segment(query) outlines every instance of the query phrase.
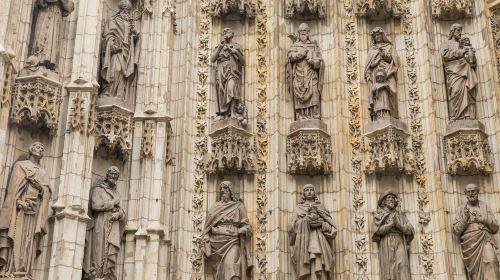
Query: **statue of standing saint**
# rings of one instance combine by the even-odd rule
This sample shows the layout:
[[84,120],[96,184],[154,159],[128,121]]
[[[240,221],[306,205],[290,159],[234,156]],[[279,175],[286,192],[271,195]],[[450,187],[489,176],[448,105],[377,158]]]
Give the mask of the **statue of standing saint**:
[[35,66],[40,65],[50,70],[55,71],[57,67],[60,48],[59,36],[61,32],[62,18],[68,16],[74,9],[74,2],[71,0],[36,0],[35,2],[38,9],[38,13],[34,31],[34,39],[30,57],[26,60],[29,66]]
[[215,273],[214,279],[217,280],[250,279],[252,265],[247,243],[252,235],[252,231],[244,204],[235,197],[232,182],[228,181],[223,181],[220,185],[220,200],[210,209],[206,218],[205,225],[202,235],[203,250],[208,263],[212,266]]
[[120,248],[120,243],[125,224],[125,213],[123,209],[120,205],[120,196],[116,189],[116,183],[119,177],[120,170],[115,166],[108,167],[105,179],[99,181],[91,188],[89,198],[89,208],[88,213],[92,220],[87,229],[86,245],[83,269],[84,275],[84,279],[92,280],[97,279],[107,279],[112,280],[116,279],[116,269],[117,259]]
[[216,77],[217,112],[217,116],[222,119],[233,118],[239,119],[240,123],[243,125],[246,120],[244,116],[245,108],[241,87],[242,79],[243,67],[245,63],[242,47],[238,43],[232,42],[234,35],[233,31],[229,28],[224,28],[223,33],[223,39],[221,43],[216,46],[211,58],[211,62],[216,63],[216,69],[215,73]]
[[409,222],[405,214],[401,213],[398,209],[398,197],[396,193],[389,191],[380,196],[378,203],[379,208],[375,213],[373,222],[374,226],[374,233],[372,239],[379,244],[380,279],[403,280],[411,280],[409,265],[409,260],[408,247],[414,236],[414,228]]
[[462,37],[463,25],[456,23],[451,26],[448,40],[443,43],[441,47],[441,53],[445,70],[448,99],[448,104],[449,116],[451,121],[466,119],[476,119],[476,106],[477,76],[475,71],[476,63],[475,51],[470,44],[470,38]]
[[106,96],[116,97],[126,101],[130,99],[130,90],[136,76],[140,54],[140,37],[135,27],[134,20],[130,12],[132,5],[129,0],[120,0],[118,5],[119,11],[107,21],[103,34],[103,55],[101,75],[104,85],[103,94]]
[[51,190],[49,186],[49,179],[47,173],[40,165],[40,161],[44,154],[44,145],[39,142],[34,142],[29,148],[29,154],[27,160],[19,160],[14,164],[7,187],[7,192],[6,197],[0,212],[0,278],[9,277],[13,275],[25,279],[31,279],[33,266],[37,257],[41,252],[40,248],[41,238],[47,233],[46,226],[48,215],[49,202],[51,195]]
[[287,56],[288,60],[286,66],[286,75],[288,92],[292,95],[295,115],[295,120],[314,119],[321,119],[321,94],[323,83],[324,62],[318,45],[316,41],[312,41],[309,37],[310,29],[308,23],[303,23],[299,25],[298,35],[292,35],[293,44],[288,51]]
[[392,44],[388,39],[384,31],[381,27],[376,27],[370,33],[372,45],[369,50],[364,76],[368,84],[370,95],[369,94],[370,114],[372,121],[383,118],[388,117],[398,118],[397,74],[400,64],[397,54]]
[[303,188],[300,200],[291,218],[288,228],[289,239],[291,248],[291,256],[296,279],[325,280],[332,278],[334,263],[333,248],[332,241],[336,237],[337,231],[332,218],[328,212],[321,203],[316,194],[315,187],[311,184],[306,184]]
[[489,207],[482,201],[478,200],[479,191],[479,187],[473,184],[470,184],[465,187],[465,193],[468,200],[459,207],[455,221],[453,225],[453,232],[460,238],[463,258],[466,268],[471,280],[493,280],[500,279],[499,264],[496,254],[496,248],[498,248],[493,237],[499,230],[499,225]]

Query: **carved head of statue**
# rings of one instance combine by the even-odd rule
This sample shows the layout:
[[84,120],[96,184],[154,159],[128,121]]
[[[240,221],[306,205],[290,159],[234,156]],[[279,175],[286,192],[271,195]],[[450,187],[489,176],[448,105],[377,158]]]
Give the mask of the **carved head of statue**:
[[387,37],[384,30],[380,27],[375,27],[370,33],[371,41],[373,45],[383,43],[387,43],[392,44],[388,38]]
[[311,184],[307,184],[303,186],[302,192],[300,200],[300,203],[303,203],[307,201],[319,201],[318,197],[317,196],[315,186]]
[[459,45],[461,48],[466,47],[470,47],[472,46],[470,40],[470,38],[465,36],[459,39]]
[[223,37],[224,41],[228,42],[232,42],[231,41],[234,36],[234,33],[231,28],[227,27],[223,29]]
[[459,41],[462,35],[463,29],[463,25],[458,23],[453,23],[455,24],[452,24],[448,38],[449,40],[453,39],[457,41]]
[[219,187],[220,196],[220,200],[224,202],[232,201],[236,201],[237,200],[234,194],[233,186],[234,186],[232,182],[230,181],[222,181]]
[[479,188],[477,185],[473,184],[468,184],[465,188],[465,193],[467,197],[468,202],[472,205],[477,205],[479,201],[479,197],[478,199],[479,193]]
[[28,151],[29,157],[33,158],[38,161],[44,156],[45,147],[44,146],[41,142],[35,142],[31,144]]
[[381,207],[385,208],[389,210],[394,210],[398,206],[398,202],[399,200],[398,195],[394,192],[389,190],[381,195],[379,198],[378,203],[379,207]]
[[107,171],[106,174],[106,181],[108,181],[113,186],[115,185],[119,178],[120,172],[117,166],[110,166]]
[[127,12],[131,10],[132,9],[132,5],[130,1],[131,0],[120,0],[119,4],[118,2],[118,7],[120,11],[127,11]]
[[385,82],[387,80],[386,77],[387,75],[385,70],[381,68],[379,68],[375,73],[375,78],[376,82],[381,83]]
[[303,42],[307,42],[309,40],[310,28],[308,24],[306,23],[301,23],[299,26],[298,31],[298,35],[299,41]]

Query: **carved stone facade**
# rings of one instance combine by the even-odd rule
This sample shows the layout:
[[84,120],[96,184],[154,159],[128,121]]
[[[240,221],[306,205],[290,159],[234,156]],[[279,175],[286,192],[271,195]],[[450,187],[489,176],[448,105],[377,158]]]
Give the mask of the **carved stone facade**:
[[257,11],[257,0],[208,0],[208,11],[211,16],[216,17],[222,17],[235,14],[245,17],[252,18],[256,17]]
[[392,18],[398,19],[402,17],[404,13],[404,7],[403,0],[355,0],[355,12],[358,17],[364,17],[371,20],[382,20]]
[[463,18],[468,18],[473,16],[473,10],[474,2],[469,0],[430,0],[431,2],[432,16],[437,19],[444,20],[455,20]]
[[310,19],[321,19],[325,18],[326,14],[326,0],[284,0],[285,10],[285,15],[287,18]]
[[97,108],[96,124],[95,139],[96,137],[95,150],[102,148],[105,150],[105,155],[109,157],[115,157],[123,160],[127,159],[131,151],[132,145],[132,135],[133,127],[132,112],[117,106],[109,106],[105,107],[101,107]]

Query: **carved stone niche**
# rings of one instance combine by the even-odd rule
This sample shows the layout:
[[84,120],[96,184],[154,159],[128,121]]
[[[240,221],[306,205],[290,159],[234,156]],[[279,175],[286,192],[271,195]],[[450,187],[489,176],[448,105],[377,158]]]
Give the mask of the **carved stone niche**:
[[371,122],[367,127],[365,135],[365,150],[366,154],[365,161],[365,173],[379,175],[395,175],[406,174],[411,175],[414,171],[414,161],[408,148],[408,139],[409,135],[407,125],[399,120],[391,117],[387,117]]
[[327,132],[327,127],[325,123],[318,119],[307,119],[293,122],[290,126],[290,132],[287,137],[287,172],[292,175],[327,175],[333,172],[332,164],[333,152],[331,138]]
[[473,16],[473,5],[474,1],[468,0],[431,0],[432,16],[437,19],[444,20],[455,20],[463,18],[469,18]]
[[107,158],[115,158],[125,161],[129,157],[132,146],[133,116],[133,112],[121,107],[114,105],[104,105],[96,108],[97,113],[96,115],[95,150],[100,154]]
[[254,173],[256,168],[255,159],[255,147],[253,135],[243,128],[238,120],[233,118],[230,118],[212,122],[212,128],[209,135],[211,139],[211,150],[207,157],[207,173],[228,174],[249,174]]
[[391,18],[399,19],[404,13],[403,0],[355,0],[355,12],[358,17],[364,17],[370,20],[383,20]]
[[253,18],[257,15],[257,0],[209,0],[208,3],[209,9],[209,13],[214,17],[223,17],[231,15],[239,15],[244,17]]
[[289,18],[304,19],[320,19],[325,18],[326,14],[326,0],[285,0],[285,17]]
[[490,174],[493,170],[492,155],[483,124],[476,120],[458,120],[448,124],[444,140],[444,149],[446,160],[446,167],[450,175],[477,175],[481,174],[486,175]]
[[62,86],[60,82],[57,74],[42,67],[32,70],[25,68],[21,70],[19,76],[15,81],[12,108],[10,116],[10,122],[15,125],[37,133],[46,133],[50,136],[56,135],[59,121],[59,106],[62,100],[61,95]]

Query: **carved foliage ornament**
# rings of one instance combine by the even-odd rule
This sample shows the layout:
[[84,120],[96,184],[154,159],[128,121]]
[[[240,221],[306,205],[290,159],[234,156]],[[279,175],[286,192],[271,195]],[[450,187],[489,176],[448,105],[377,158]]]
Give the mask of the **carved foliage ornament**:
[[491,158],[491,152],[486,135],[480,131],[459,131],[459,132],[446,136],[444,140],[446,159],[446,163],[448,171],[451,175],[469,175],[490,174],[493,170],[493,166]]
[[141,153],[142,158],[152,158],[153,154],[153,147],[156,124],[154,120],[146,120],[144,123],[142,142],[142,146]]
[[497,74],[500,78],[500,9],[496,9],[491,12],[490,21],[491,28],[492,34],[495,50],[497,66]]
[[309,18],[324,18],[326,14],[326,0],[285,0],[285,16],[288,18],[298,18],[302,19]]
[[471,17],[473,14],[473,5],[474,1],[468,0],[431,0],[432,14],[434,18],[445,20],[453,20],[467,17]]
[[255,18],[257,11],[257,0],[208,0],[209,13],[211,16],[218,17],[222,17],[231,14],[239,14],[243,16],[246,16],[250,18]]
[[369,19],[375,20],[379,20],[391,18],[395,18],[399,19],[403,14],[404,10],[402,0],[355,0],[355,12],[358,17],[365,17]]
[[111,109],[103,110],[98,110],[96,118],[97,119],[95,128],[96,130],[96,139],[95,148],[104,147],[106,150],[108,155],[126,160],[131,150],[133,121],[131,112],[120,109],[117,107],[112,107]]
[[83,107],[84,100],[79,93],[73,98],[72,103],[73,103],[72,108],[71,107],[72,112],[69,118],[69,126],[72,131],[78,131],[83,132],[85,124],[84,108]]
[[329,135],[319,130],[310,132],[310,131],[303,130],[291,134],[287,139],[288,173],[293,174],[315,175],[322,174],[328,174],[332,172],[332,160],[333,154],[332,149],[331,140]]
[[11,123],[18,125],[27,125],[36,129],[46,127],[50,135],[56,134],[59,117],[59,105],[61,102],[61,85],[53,81],[40,77],[28,77],[16,80],[12,111],[11,112]]

